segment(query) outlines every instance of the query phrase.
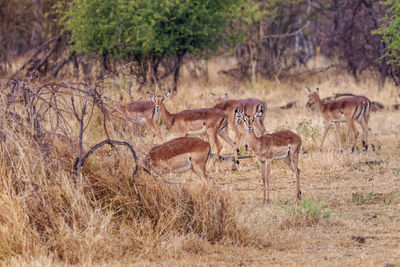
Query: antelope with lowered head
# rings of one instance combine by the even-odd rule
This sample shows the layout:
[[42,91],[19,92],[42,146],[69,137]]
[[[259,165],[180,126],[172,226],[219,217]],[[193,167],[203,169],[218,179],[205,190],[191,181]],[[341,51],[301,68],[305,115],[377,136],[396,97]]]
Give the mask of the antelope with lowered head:
[[211,147],[209,143],[197,137],[181,137],[171,140],[158,146],[153,147],[145,158],[144,163],[145,167],[153,171],[159,175],[165,174],[170,172],[179,173],[185,172],[191,170],[197,175],[202,178],[208,178],[206,172],[206,165],[210,155]]
[[[332,122],[336,124],[337,133],[339,134],[339,122],[346,122],[348,129],[353,133],[354,139],[352,150],[354,152],[356,145],[358,134],[359,134],[355,126],[355,121],[357,121],[361,126],[363,130],[363,138],[362,143],[364,150],[368,150],[368,125],[371,103],[367,97],[363,96],[357,96],[342,98],[323,103],[319,95],[319,88],[316,88],[315,92],[313,92],[308,88],[306,88],[308,92],[308,101],[305,107],[310,107],[315,104],[317,108],[321,113],[325,124],[325,128],[320,148],[322,150],[325,138]],[[339,145],[340,143],[340,135],[339,137]]]
[[201,109],[185,110],[174,114],[169,112],[166,108],[163,102],[165,98],[169,96],[170,92],[165,92],[164,95],[159,95],[155,96],[152,92],[148,92],[149,97],[150,96],[156,107],[159,107],[160,115],[163,121],[176,133],[182,136],[195,135],[202,135],[207,134],[212,145],[216,147],[216,158],[219,158],[222,149],[222,145],[219,140],[218,136],[222,137],[231,147],[235,146],[233,142],[226,133],[228,121],[227,115],[221,110],[214,108],[205,108]]
[[112,114],[116,115],[117,114],[121,115],[129,121],[135,123],[147,124],[153,129],[155,133],[160,139],[162,138],[160,129],[156,125],[156,124],[160,117],[159,108],[155,106],[154,102],[147,100],[141,100],[133,101],[129,103],[125,104],[121,104],[120,102],[106,98],[109,102],[112,107]]
[[235,100],[227,100],[227,94],[224,94],[224,96],[217,96],[212,93],[215,98],[217,104],[213,107],[224,111],[228,117],[229,124],[232,128],[235,133],[236,139],[235,139],[237,154],[239,151],[242,135],[242,134],[238,127],[242,120],[236,118],[235,112],[237,108],[239,108],[250,114],[255,114],[256,110],[258,110],[259,114],[255,121],[255,126],[262,136],[265,133],[264,120],[267,107],[265,102],[259,99],[255,98],[251,98]]
[[252,116],[247,114],[239,108],[235,112],[236,116],[241,119],[244,123],[246,131],[245,132],[245,136],[248,144],[255,154],[262,167],[261,173],[261,177],[263,181],[264,193],[263,203],[269,203],[270,200],[269,195],[269,180],[272,161],[280,159],[283,159],[292,171],[293,171],[296,185],[296,195],[297,199],[301,199],[300,182],[300,171],[298,167],[299,157],[302,150],[302,144],[300,136],[288,130],[278,132],[271,134],[267,134],[257,137],[254,131],[254,122],[260,114],[258,109]]

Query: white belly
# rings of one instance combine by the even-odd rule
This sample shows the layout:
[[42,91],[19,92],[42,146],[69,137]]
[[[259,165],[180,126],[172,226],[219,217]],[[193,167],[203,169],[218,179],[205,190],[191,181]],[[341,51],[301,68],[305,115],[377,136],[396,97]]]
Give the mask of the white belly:
[[147,121],[147,119],[143,117],[141,118],[136,122],[142,123],[146,123]]
[[277,160],[286,158],[287,157],[288,157],[289,152],[291,148],[290,144],[287,149],[286,153],[285,153],[281,155],[275,155],[277,156],[273,157],[273,160]]
[[334,122],[345,122],[346,120],[346,119],[343,113],[339,118],[335,118],[331,121]]
[[201,135],[206,133],[206,129],[207,131],[206,125],[203,125],[203,127],[201,129],[193,131],[188,131],[187,130],[186,135]]
[[192,165],[190,161],[189,164],[186,166],[173,170],[174,173],[183,173],[188,171],[192,169]]

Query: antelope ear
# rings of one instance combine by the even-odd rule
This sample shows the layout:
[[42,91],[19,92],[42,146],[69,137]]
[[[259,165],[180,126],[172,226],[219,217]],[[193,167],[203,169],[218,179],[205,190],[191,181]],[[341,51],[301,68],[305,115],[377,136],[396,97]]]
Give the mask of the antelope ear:
[[235,111],[235,113],[236,121],[235,119],[236,124],[239,124],[241,121],[242,120],[244,121],[245,119],[243,115],[243,110],[242,112],[239,106]]
[[155,96],[152,92],[148,91],[147,94],[153,102],[156,102],[156,100]]
[[263,115],[264,111],[263,107],[265,106],[263,104],[259,104],[256,108],[256,113],[254,114],[258,116],[256,117],[261,117]]
[[318,93],[319,93],[319,88],[316,88],[315,92]]
[[257,117],[261,117],[259,116],[260,112],[256,112],[252,117],[252,121],[254,122],[254,121]]
[[243,112],[239,106],[237,109],[236,107],[235,113],[236,117],[241,118],[243,118]]
[[228,96],[227,97],[227,93],[225,93],[223,97],[225,100],[226,100]]
[[306,89],[309,95],[310,93],[311,95],[311,91],[307,86]]
[[215,103],[218,103],[220,100],[220,96],[217,95],[212,92],[210,93],[214,99]]
[[165,92],[163,96],[161,101],[165,101],[163,100],[170,95],[170,91],[166,91],[168,92]]

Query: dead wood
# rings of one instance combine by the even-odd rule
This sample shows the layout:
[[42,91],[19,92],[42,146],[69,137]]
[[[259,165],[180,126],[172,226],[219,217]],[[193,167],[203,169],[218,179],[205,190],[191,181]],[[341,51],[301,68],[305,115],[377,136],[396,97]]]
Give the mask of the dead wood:
[[138,171],[137,157],[135,152],[131,145],[128,143],[124,141],[113,140],[107,139],[91,147],[91,149],[81,158],[77,157],[77,158],[74,164],[74,171],[75,177],[78,177],[79,172],[84,163],[89,156],[96,150],[106,144],[113,145],[118,145],[127,146],[129,149],[131,153],[135,163],[135,168],[132,174],[132,184],[133,186],[135,182],[135,178]]
[[[23,65],[22,67],[21,67],[11,76],[12,78],[23,70],[26,66],[32,62],[39,53],[51,43],[61,38],[61,34],[57,34],[57,35],[51,38],[38,47],[34,52]],[[54,47],[56,47],[55,45]]]
[[290,102],[285,105],[280,107],[280,109],[289,109],[293,108],[297,106],[295,101],[292,101]]

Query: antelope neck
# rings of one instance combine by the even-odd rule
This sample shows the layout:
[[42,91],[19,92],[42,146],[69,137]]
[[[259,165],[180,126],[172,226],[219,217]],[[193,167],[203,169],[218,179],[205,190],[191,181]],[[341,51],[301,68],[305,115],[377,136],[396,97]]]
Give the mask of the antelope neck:
[[324,106],[324,105],[318,94],[316,96],[316,104],[319,111],[322,111]]
[[161,117],[166,124],[171,127],[173,125],[175,117],[176,114],[173,114],[168,111],[165,106],[164,103],[161,103],[160,106],[160,113]]
[[248,143],[251,149],[254,150],[257,148],[257,141],[258,137],[256,136],[254,132],[254,128],[253,128],[249,131],[248,129],[246,132],[246,137],[248,141]]

